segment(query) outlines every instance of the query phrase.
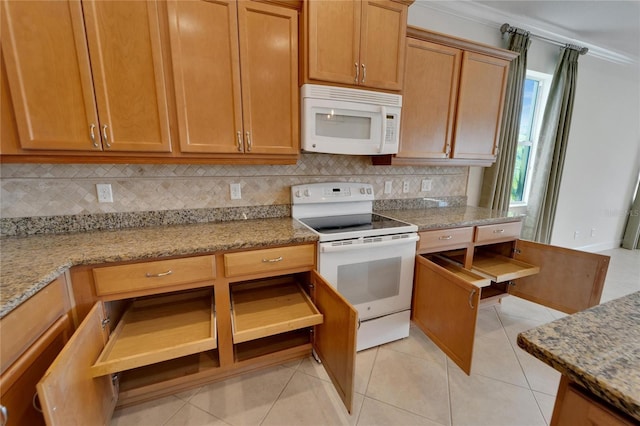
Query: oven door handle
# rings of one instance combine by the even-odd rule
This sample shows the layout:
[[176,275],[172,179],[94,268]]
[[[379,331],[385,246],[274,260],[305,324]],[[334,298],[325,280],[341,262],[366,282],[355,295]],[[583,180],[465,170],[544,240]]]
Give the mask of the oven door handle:
[[361,243],[350,245],[342,245],[334,246],[329,243],[320,243],[320,251],[324,253],[345,251],[356,250],[363,250],[369,248],[386,247],[393,246],[415,242],[419,241],[420,237],[417,234],[409,236],[408,238],[401,238],[397,239],[378,242],[366,243]]

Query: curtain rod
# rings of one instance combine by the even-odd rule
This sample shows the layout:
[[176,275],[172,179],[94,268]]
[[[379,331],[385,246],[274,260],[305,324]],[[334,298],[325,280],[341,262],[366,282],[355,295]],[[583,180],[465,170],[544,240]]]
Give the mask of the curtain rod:
[[525,34],[531,37],[539,39],[547,42],[553,44],[569,48],[578,51],[582,55],[586,54],[590,50],[586,47],[584,47],[566,43],[531,33],[528,31],[515,27],[511,26],[507,23],[505,23],[499,28],[503,36],[506,32],[510,33]]

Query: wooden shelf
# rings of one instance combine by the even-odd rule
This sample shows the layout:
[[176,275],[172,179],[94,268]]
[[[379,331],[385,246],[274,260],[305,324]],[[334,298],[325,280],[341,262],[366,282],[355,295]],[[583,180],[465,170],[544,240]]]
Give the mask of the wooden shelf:
[[234,344],[240,343],[301,328],[312,326],[323,323],[323,316],[314,305],[298,283],[293,281],[262,286],[253,283],[247,286],[238,283],[232,287],[231,293],[233,340]]
[[236,362],[240,362],[288,349],[302,346],[306,346],[309,351],[311,351],[311,343],[310,332],[305,329],[300,329],[289,332],[245,342],[234,345],[234,354]]
[[487,287],[491,285],[491,279],[476,274],[469,270],[465,269],[454,261],[440,256],[429,256],[429,260],[446,269],[453,274],[469,283],[479,287]]
[[92,375],[96,377],[144,366],[217,348],[213,293],[210,289],[192,292],[171,294],[166,296],[142,299],[134,301],[121,319],[95,364],[91,367]]
[[532,275],[539,273],[540,269],[539,267],[507,257],[487,252],[478,251],[474,254],[473,261],[473,269],[490,277],[493,282],[502,282]]

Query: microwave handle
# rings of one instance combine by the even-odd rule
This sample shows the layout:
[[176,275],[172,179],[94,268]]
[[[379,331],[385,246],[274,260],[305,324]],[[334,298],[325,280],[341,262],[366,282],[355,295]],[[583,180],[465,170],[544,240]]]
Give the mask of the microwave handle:
[[381,106],[380,108],[382,124],[381,129],[381,138],[380,145],[378,150],[379,154],[383,152],[384,145],[386,137],[386,128],[387,124],[386,119],[386,110],[385,106]]

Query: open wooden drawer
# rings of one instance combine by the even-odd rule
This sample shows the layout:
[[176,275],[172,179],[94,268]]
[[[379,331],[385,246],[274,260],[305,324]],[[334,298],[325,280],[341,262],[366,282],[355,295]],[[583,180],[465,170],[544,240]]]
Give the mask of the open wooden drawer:
[[217,348],[213,292],[208,289],[144,298],[133,301],[112,333],[106,346],[91,369],[94,377],[115,373]]
[[[499,283],[525,277],[536,274],[540,272],[541,267],[500,254],[491,251],[485,247],[476,248],[473,255],[472,270],[488,278],[494,282]],[[451,253],[445,253],[441,254],[445,257],[461,265],[464,263],[464,255],[457,251]]]
[[299,283],[295,280],[294,275],[280,279],[262,280],[254,282],[238,283],[231,286],[231,300],[233,339],[234,343],[240,343],[323,323],[323,317]]

